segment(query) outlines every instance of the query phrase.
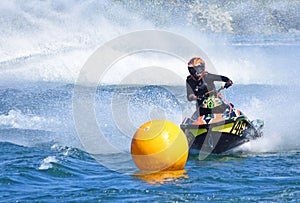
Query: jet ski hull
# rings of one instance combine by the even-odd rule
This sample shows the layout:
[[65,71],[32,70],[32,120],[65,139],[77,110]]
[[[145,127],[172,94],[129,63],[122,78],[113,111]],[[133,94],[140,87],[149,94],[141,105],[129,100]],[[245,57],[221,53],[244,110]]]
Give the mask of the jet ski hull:
[[183,123],[180,126],[185,133],[187,137],[189,144],[190,149],[194,150],[198,150],[204,152],[219,154],[225,152],[243,144],[251,140],[262,136],[261,130],[263,126],[263,121],[257,120],[253,123],[257,123],[256,127],[252,122],[250,122],[243,114],[239,115],[241,116],[230,119],[225,119],[217,122],[213,122],[210,124],[200,124],[196,121],[191,121],[191,119],[185,119]]

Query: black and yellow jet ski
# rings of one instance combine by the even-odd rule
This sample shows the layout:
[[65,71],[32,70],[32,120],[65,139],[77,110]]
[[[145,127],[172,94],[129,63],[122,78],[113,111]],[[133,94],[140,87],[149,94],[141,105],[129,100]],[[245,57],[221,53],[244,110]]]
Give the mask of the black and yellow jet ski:
[[190,150],[198,150],[202,152],[212,153],[219,154],[230,150],[247,142],[258,138],[262,136],[263,134],[262,130],[264,123],[262,120],[257,120],[251,121],[239,110],[234,108],[232,104],[224,100],[226,107],[226,111],[223,113],[210,114],[199,116],[196,111],[191,118],[185,118],[181,124],[180,127],[186,135],[189,143]]

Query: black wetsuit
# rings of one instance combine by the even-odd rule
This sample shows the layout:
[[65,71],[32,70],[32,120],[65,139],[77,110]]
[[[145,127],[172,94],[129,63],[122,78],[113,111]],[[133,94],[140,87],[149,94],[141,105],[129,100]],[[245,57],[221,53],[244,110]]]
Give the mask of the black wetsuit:
[[190,101],[194,100],[189,97],[192,93],[193,94],[199,98],[201,99],[197,99],[197,110],[199,110],[198,114],[203,115],[214,113],[222,113],[225,111],[226,107],[224,103],[221,105],[212,109],[204,108],[200,108],[200,106],[204,99],[208,98],[210,96],[214,95],[216,96],[217,94],[214,83],[216,81],[228,82],[230,79],[224,76],[207,73],[207,74],[202,77],[203,78],[199,80],[193,79],[195,78],[190,75],[188,76],[186,80],[187,98]]

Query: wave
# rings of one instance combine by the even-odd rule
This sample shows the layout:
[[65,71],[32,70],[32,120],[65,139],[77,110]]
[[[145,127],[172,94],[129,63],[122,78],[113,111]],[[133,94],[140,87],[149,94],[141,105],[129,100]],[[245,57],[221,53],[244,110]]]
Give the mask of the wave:
[[167,2],[156,0],[151,0],[146,2],[122,1],[131,11],[136,11],[142,15],[150,19],[154,19],[154,22],[159,25],[180,24],[180,25],[189,24],[195,27],[199,30],[205,32],[220,33],[218,32],[238,34],[263,34],[286,33],[299,33],[300,29],[299,17],[300,17],[299,11],[300,5],[299,1],[284,1],[272,0],[262,1],[256,0],[250,1],[232,0],[228,1],[206,0],[191,0],[187,1],[183,0]]
[[[11,110],[6,114],[0,114],[0,142],[8,142],[24,146],[31,146],[48,145],[54,143],[58,143],[62,145],[62,146],[66,145],[78,148],[82,148],[71,122],[63,120],[67,118],[62,118],[62,111],[60,110],[52,109],[53,113],[52,117],[50,116],[44,116],[37,114],[29,113],[27,114],[23,113],[19,110]],[[35,105],[41,105],[40,103]],[[65,111],[64,114],[68,114]]]
[[299,138],[299,121],[296,119],[300,111],[299,105],[290,104],[291,100],[297,103],[299,92],[298,88],[287,86],[241,86],[242,94],[238,89],[238,94],[242,97],[239,99],[230,99],[240,109],[252,120],[259,118],[264,120],[265,125],[263,130],[264,136],[259,139],[250,142],[240,147],[244,151],[248,151],[257,153],[266,152],[279,152],[293,149],[299,149],[300,145]]
[[[149,29],[161,29],[177,33],[190,39],[200,46],[208,55],[216,66],[220,67],[218,72],[232,74],[235,81],[242,84],[257,83],[261,84],[265,75],[273,75],[274,66],[271,62],[278,58],[275,53],[265,50],[264,46],[272,46],[287,45],[290,49],[292,45],[299,44],[299,16],[300,3],[296,1],[285,2],[274,0],[270,0],[262,2],[257,0],[246,2],[238,0],[225,1],[200,1],[196,0],[184,1],[183,0],[166,2],[157,0],[152,0],[144,2],[132,1],[95,1],[69,0],[64,2],[56,1],[33,1],[29,2],[13,1],[0,4],[0,26],[4,28],[0,32],[0,70],[1,84],[5,85],[23,81],[44,81],[74,83],[84,63],[97,47],[114,38],[133,31]],[[281,59],[286,58],[284,62],[292,62],[296,61],[283,51]],[[277,71],[273,77],[266,84],[275,84],[279,78]],[[148,58],[148,57],[132,59],[133,64]],[[153,59],[159,64],[164,64],[166,60],[156,58]],[[249,70],[261,71],[258,78]],[[299,47],[292,47],[292,52],[299,52]],[[126,70],[130,70],[132,64],[126,64]],[[254,62],[250,60],[255,57],[260,57]],[[290,74],[282,83],[287,83]],[[112,77],[107,81],[117,82]],[[186,69],[186,67],[179,64],[179,68]],[[274,69],[281,69],[281,65]],[[238,49],[234,46],[243,46]],[[246,45],[251,48],[245,49]],[[241,56],[236,55],[242,52]]]
[[3,129],[13,128],[16,129],[24,129],[41,130],[45,130],[50,131],[56,129],[58,125],[59,127],[59,122],[54,119],[56,118],[47,118],[35,115],[26,115],[21,112],[22,111],[16,110],[10,110],[7,115],[4,114],[0,115],[0,128]]

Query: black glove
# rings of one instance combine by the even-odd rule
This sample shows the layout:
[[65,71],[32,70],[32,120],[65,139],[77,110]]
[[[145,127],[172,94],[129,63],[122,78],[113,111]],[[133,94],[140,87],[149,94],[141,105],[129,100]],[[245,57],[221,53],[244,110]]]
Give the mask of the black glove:
[[226,87],[226,89],[230,87],[231,85],[232,87],[233,82],[230,80],[226,82],[224,86],[225,89]]

